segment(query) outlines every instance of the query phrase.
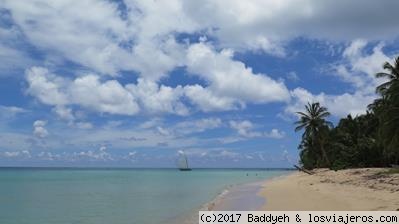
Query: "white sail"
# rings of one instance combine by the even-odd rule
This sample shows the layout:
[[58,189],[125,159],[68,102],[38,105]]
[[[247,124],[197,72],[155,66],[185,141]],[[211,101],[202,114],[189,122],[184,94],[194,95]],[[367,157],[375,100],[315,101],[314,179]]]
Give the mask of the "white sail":
[[180,149],[179,153],[179,157],[177,163],[179,169],[182,170],[188,170],[190,169],[188,164],[188,160],[186,154],[182,151]]

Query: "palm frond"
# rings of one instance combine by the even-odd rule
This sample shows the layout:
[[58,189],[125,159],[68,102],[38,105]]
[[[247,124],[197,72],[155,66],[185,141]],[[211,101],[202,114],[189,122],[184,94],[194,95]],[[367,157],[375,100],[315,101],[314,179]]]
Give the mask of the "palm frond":
[[380,72],[375,74],[376,78],[387,78],[392,79],[395,77],[391,74],[383,72]]
[[302,112],[295,112],[298,114],[302,116],[303,117],[309,117],[308,114],[306,114]]
[[301,125],[300,125],[295,128],[295,132],[297,132],[301,130],[305,127],[306,127],[307,124],[303,124]]
[[399,78],[399,69],[398,69],[399,67],[396,67],[392,65],[388,62],[386,62],[383,67],[384,69],[389,71],[390,73],[391,74],[395,76],[395,78]]

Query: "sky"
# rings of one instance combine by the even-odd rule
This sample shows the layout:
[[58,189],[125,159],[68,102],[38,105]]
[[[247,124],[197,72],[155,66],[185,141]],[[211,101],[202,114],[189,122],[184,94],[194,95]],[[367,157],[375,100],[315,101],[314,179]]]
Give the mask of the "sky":
[[176,161],[182,151],[186,153],[192,167],[231,167],[240,168],[263,167],[291,167],[298,162],[298,149],[301,133],[294,133],[294,123],[298,117],[295,112],[302,111],[306,102],[319,102],[331,112],[330,120],[336,123],[342,117],[365,113],[367,106],[376,98],[375,87],[384,80],[374,78],[374,73],[382,71],[383,62],[391,62],[399,53],[399,24],[396,18],[399,0],[278,0],[158,0],[56,0],[0,0],[0,166],[109,166],[132,167],[176,167]]

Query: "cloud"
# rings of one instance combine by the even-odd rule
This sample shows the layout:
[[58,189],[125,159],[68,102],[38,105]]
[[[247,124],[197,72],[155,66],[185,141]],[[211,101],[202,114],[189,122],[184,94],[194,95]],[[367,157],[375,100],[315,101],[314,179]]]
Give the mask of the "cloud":
[[155,127],[162,123],[162,120],[159,118],[152,118],[144,122],[139,125],[139,128],[143,129],[147,129]]
[[37,157],[41,160],[45,160],[50,161],[61,160],[66,159],[62,157],[62,155],[50,152],[43,152],[43,151],[39,153],[38,152]]
[[121,18],[116,4],[106,1],[86,0],[72,3],[62,0],[57,2],[35,0],[24,3],[13,1],[4,1],[3,7],[10,10],[14,22],[23,32],[29,42],[38,47],[47,51],[54,52],[51,54],[60,55],[67,59],[88,67],[96,71],[113,75],[120,69],[127,66],[126,59],[129,55],[126,51],[119,47],[118,43],[128,40],[128,30],[125,23]]
[[132,152],[129,152],[128,155],[129,157],[133,157],[138,153],[136,151]]
[[[184,135],[176,136],[171,128],[167,126],[164,129],[172,133],[169,135],[163,135],[156,131],[156,128],[144,129],[138,127],[127,125],[127,127],[118,127],[100,126],[90,129],[78,129],[74,127],[56,120],[51,120],[52,124],[52,130],[47,130],[49,123],[43,120],[39,120],[35,125],[43,128],[48,132],[52,131],[43,139],[32,134],[26,134],[14,133],[11,131],[6,131],[0,132],[0,148],[9,151],[16,151],[27,150],[31,151],[33,160],[39,159],[48,160],[53,159],[53,161],[91,161],[89,157],[99,156],[101,146],[107,147],[104,151],[112,155],[115,160],[120,159],[123,153],[138,149],[154,149],[159,148],[157,143],[163,143],[163,147],[169,149],[175,149],[188,148],[195,145],[208,143],[206,138],[199,141],[198,137]],[[43,159],[36,156],[41,151],[45,152]],[[48,156],[47,152],[51,152],[52,156]],[[57,160],[56,156],[61,158]]]
[[189,113],[189,109],[182,103],[180,99],[184,93],[184,89],[180,86],[173,88],[163,85],[159,85],[155,82],[149,80],[139,79],[137,84],[129,84],[125,87],[136,98],[143,109],[147,112],[152,114],[161,113],[169,113],[181,115],[186,115]]
[[[253,0],[249,1],[231,0],[227,5],[225,0],[187,1],[175,0],[151,2],[139,0],[128,0],[121,2],[93,0],[84,0],[71,3],[66,0],[53,1],[43,0],[34,0],[23,3],[17,1],[5,0],[3,6],[3,15],[12,25],[12,29],[6,30],[20,30],[24,35],[17,37],[47,53],[48,58],[61,57],[61,62],[70,61],[101,74],[116,76],[122,71],[136,71],[142,77],[152,80],[158,80],[177,67],[184,65],[186,45],[178,42],[176,37],[182,34],[206,35],[215,40],[214,44],[219,48],[228,48],[237,51],[261,51],[280,56],[287,55],[285,45],[290,41],[299,37],[332,41],[347,41],[357,38],[363,38],[368,40],[383,39],[392,40],[398,37],[398,25],[395,21],[395,10],[399,3],[387,0],[383,1],[361,0],[347,1],[287,0],[283,1],[263,0]],[[17,48],[8,46],[8,51]]]
[[185,9],[205,31],[208,26],[215,29],[210,29],[209,34],[214,36],[218,39],[221,46],[242,50],[252,49],[259,50],[280,56],[285,54],[284,47],[287,42],[298,37],[322,39],[332,41],[348,41],[356,38],[381,39],[395,39],[399,34],[399,25],[395,21],[395,10],[399,5],[399,3],[387,0],[375,2],[371,0],[339,1],[330,0],[324,1],[310,0],[288,0],[284,1],[262,0],[242,1],[238,0],[228,1],[227,5],[225,0],[209,0],[200,2],[194,1],[184,1]]
[[77,128],[84,129],[89,129],[93,128],[93,125],[89,122],[76,122],[75,125]]
[[32,134],[28,133],[21,133],[5,130],[0,132],[0,149],[13,151],[30,150],[34,147],[38,146],[39,147],[43,146],[42,145],[42,139],[37,138],[33,136],[32,137],[33,132],[32,130]]
[[259,132],[256,132],[252,131],[253,127],[253,123],[247,120],[243,120],[245,121],[238,121],[240,122],[234,121],[230,121],[229,123],[231,128],[235,129],[239,135],[248,138],[259,137],[263,135]]
[[111,80],[100,82],[100,78],[95,75],[85,75],[87,76],[80,77],[74,80],[72,84],[69,86],[68,93],[71,102],[93,110],[95,111],[104,112],[112,114],[120,114],[131,115],[136,114],[139,110],[138,106],[133,95],[124,87],[116,80]]
[[[245,105],[245,102],[254,103],[267,103],[272,102],[285,101],[290,97],[287,89],[283,83],[274,80],[264,74],[254,74],[251,68],[246,67],[244,63],[232,59],[233,52],[226,50],[217,53],[210,44],[202,43],[190,45],[187,55],[187,67],[188,71],[199,76],[207,82],[209,86],[205,88],[198,86],[186,87],[188,92],[187,96],[203,109],[204,111],[208,111],[214,108],[220,109],[227,108],[225,109],[235,108],[235,105]],[[200,100],[207,96],[208,104]]]
[[239,153],[230,151],[228,150],[224,150],[220,152],[219,155],[216,156],[218,156],[231,159],[237,159],[241,157]]
[[28,83],[27,93],[37,98],[42,103],[55,106],[55,111],[61,118],[74,119],[71,109],[65,107],[69,105],[79,105],[87,109],[99,112],[104,112],[112,114],[117,114],[132,115],[137,113],[139,108],[133,95],[115,80],[109,80],[101,83],[99,76],[91,74],[76,78],[75,80],[70,80],[51,73],[45,68],[39,67],[33,67],[26,72],[26,79]]
[[296,164],[298,162],[294,162],[294,159],[287,150],[283,150],[282,155],[283,160],[287,161],[288,163],[292,165],[292,164]]
[[47,137],[49,133],[45,127],[47,123],[47,121],[40,120],[36,120],[33,124],[33,129],[34,127],[33,133],[36,137],[41,138]]
[[346,93],[339,95],[330,95],[323,93],[317,94],[315,95],[303,88],[298,87],[291,91],[292,99],[291,103],[287,105],[285,109],[285,113],[289,115],[296,115],[296,112],[304,110],[305,106],[308,102],[320,102],[321,105],[327,107],[328,109],[334,116],[341,117],[348,116],[346,115],[350,114],[354,116],[365,113],[367,108],[368,103],[367,102],[371,103],[376,97],[375,95],[364,95],[361,93],[357,92],[353,94]]
[[54,152],[42,151],[32,155],[30,158],[47,161],[61,161],[70,163],[83,162],[119,162],[128,161],[133,162],[137,159],[138,155],[137,151],[132,151],[122,155],[114,153],[115,154],[105,151],[108,149],[105,147],[101,147],[97,150],[77,151],[72,152],[64,151],[58,152]]
[[22,150],[20,151],[7,151],[0,153],[0,157],[15,159],[17,158],[22,159],[27,159],[31,158],[31,153],[27,150]]
[[204,118],[202,119],[189,121],[185,121],[177,123],[173,128],[177,133],[185,135],[186,134],[196,133],[203,132],[203,131],[217,128],[221,127],[223,121],[219,118]]
[[386,62],[393,62],[393,55],[386,55],[383,51],[384,43],[379,43],[373,47],[371,53],[366,53],[366,47],[368,46],[368,42],[361,39],[356,40],[352,41],[350,45],[345,49],[343,53],[344,63],[339,64],[334,67],[336,70],[336,75],[342,79],[343,81],[353,85],[356,89],[365,93],[370,94],[375,92],[375,87],[385,81],[382,79],[377,79],[375,76],[376,73],[382,71],[382,65]]
[[251,68],[246,67],[244,63],[232,59],[233,53],[227,50],[216,53],[213,47],[204,43],[200,43],[194,44],[188,49],[187,63],[188,71],[198,75],[209,83],[209,89],[217,95],[224,97],[230,97],[234,99],[257,103],[262,103],[287,100],[289,96],[286,88],[283,83],[278,82],[263,74],[254,74]]
[[58,145],[53,147],[58,148],[68,143],[68,148],[79,150],[83,147],[86,148],[90,148],[94,145],[100,145],[113,146],[109,151],[119,149],[129,150],[139,148],[156,148],[158,143],[167,143],[168,148],[178,148],[190,146],[198,143],[198,138],[184,135],[177,135],[172,126],[158,126],[146,129],[138,127],[127,125],[127,127],[112,127],[106,126],[102,127],[100,126],[88,130],[86,129],[72,129],[60,130],[57,132],[57,136],[53,135],[61,139],[54,139]]
[[[254,127],[253,123],[248,120],[243,120],[245,121],[230,121],[229,123],[231,128],[237,131],[237,132],[240,137],[249,138],[263,137],[268,138],[280,139],[284,137],[285,133],[277,129],[273,129],[269,132],[252,131],[256,127]],[[235,139],[225,139],[225,143],[228,143],[243,140],[239,138]]]
[[[0,42],[0,61],[1,59],[0,68],[0,77],[3,76],[11,76],[15,71],[24,70],[26,66],[28,66],[34,63],[32,59],[24,52],[13,47],[9,46],[6,45]],[[0,30],[0,36],[2,32]]]
[[382,65],[387,61],[392,62],[394,56],[386,55],[383,51],[383,44],[379,43],[373,47],[371,53],[366,53],[365,49],[368,45],[367,41],[360,39],[351,42],[344,50],[342,55],[343,61],[337,64],[332,65],[332,72],[344,82],[350,84],[352,91],[334,95],[322,92],[318,94],[314,94],[303,88],[299,87],[290,91],[291,95],[291,100],[285,109],[285,114],[295,114],[295,112],[304,110],[304,106],[309,102],[320,102],[323,106],[327,107],[334,116],[341,117],[346,116],[350,114],[354,116],[365,113],[369,104],[378,97],[374,90],[383,80],[375,77],[376,73],[383,70]]
[[[214,129],[222,127],[222,120],[219,118],[209,117],[211,118],[193,119],[189,119],[187,120],[169,124],[164,124],[157,119],[153,119],[143,123],[144,124],[139,125],[138,130],[142,132],[148,131],[157,135],[162,138],[159,139],[160,145],[166,145],[163,143],[167,143],[167,147],[169,142],[180,142],[184,139],[190,139],[187,137],[193,134],[200,133],[205,131]],[[129,137],[125,137],[119,138],[128,141],[132,141],[151,142],[153,143],[152,139],[156,139],[156,136],[142,137],[131,136]],[[194,136],[192,140],[197,141]],[[191,142],[192,144],[196,144],[195,142]]]
[[261,164],[265,162],[271,164],[277,162],[281,162],[287,165],[293,165],[292,161],[294,161],[291,155],[285,150],[281,153],[279,150],[277,153],[272,153],[264,151],[241,151],[224,148],[192,148],[185,151],[186,155],[197,163],[210,164],[214,163],[218,164],[222,161],[236,162],[243,161],[250,162],[246,164],[255,164],[253,163]]
[[26,71],[26,79],[30,87],[27,89],[27,93],[34,96],[38,98],[42,103],[52,105],[64,105],[68,103],[68,97],[63,91],[67,81],[63,78],[50,73],[46,68],[40,67],[33,67]]
[[156,129],[158,133],[164,136],[170,136],[171,135],[170,131],[169,131],[166,129],[159,126],[158,125],[157,129]]
[[244,103],[229,97],[215,95],[211,90],[200,85],[189,85],[184,87],[185,91],[185,95],[190,99],[192,103],[198,107],[201,110],[205,112],[218,111],[223,111],[234,110],[244,108]]
[[[25,35],[29,43],[47,52],[49,58],[60,57],[62,62],[71,61],[90,69],[100,74],[115,76],[121,71],[135,71],[147,79],[157,80],[175,67],[181,65],[182,47],[176,43],[173,34],[177,32],[193,32],[193,25],[182,10],[180,1],[157,2],[133,1],[117,2],[93,0],[85,0],[71,3],[65,0],[61,0],[56,2],[44,0],[35,0],[25,4],[13,1],[4,1],[4,7],[12,13],[12,21]],[[125,8],[124,12],[119,4],[123,4]]]
[[0,23],[1,21],[0,30],[0,61],[3,63],[0,63],[0,77],[4,76],[9,77],[15,75],[24,70],[26,66],[30,66],[38,61],[29,56],[27,52],[23,49],[19,48],[19,46],[24,44],[23,40],[23,33],[19,30],[17,26],[13,25],[13,20],[10,12],[3,9],[0,5]]
[[[166,2],[126,1],[122,3],[105,1],[87,0],[72,3],[64,0],[56,1],[35,0],[25,4],[15,1],[4,1],[4,6],[14,30],[20,30],[25,35],[17,37],[44,51],[48,58],[60,57],[64,60],[50,62],[56,66],[71,61],[94,72],[73,78],[67,78],[49,73],[44,67],[34,67],[28,70],[27,79],[29,86],[28,93],[38,98],[42,103],[55,106],[55,112],[66,119],[73,120],[69,105],[79,105],[87,109],[102,113],[134,115],[142,110],[148,113],[168,113],[182,115],[187,115],[192,110],[180,100],[185,97],[200,110],[204,112],[243,109],[248,103],[263,104],[274,102],[285,102],[289,100],[290,93],[282,81],[277,81],[264,74],[254,73],[251,68],[234,58],[234,51],[260,50],[281,56],[286,54],[284,45],[296,37],[314,38],[332,41],[347,41],[354,38],[383,39],[393,39],[398,36],[397,25],[392,15],[385,10],[378,10],[382,2],[366,1],[313,1],[303,0],[271,1],[229,1],[228,5],[223,0],[199,2],[174,0]],[[161,78],[169,76],[170,71],[178,67],[183,67],[204,81],[205,85],[196,84],[171,87],[160,84]],[[360,57],[356,50],[362,46],[361,40],[346,50],[344,57],[351,62],[354,70],[375,67],[368,62],[384,59],[380,46],[375,49],[373,58]],[[121,85],[116,79],[104,80],[100,76],[107,74],[117,78],[121,71],[132,71],[138,73],[137,84]],[[200,42],[178,40],[181,34],[201,34],[209,37],[211,41],[201,38]],[[360,84],[359,79],[349,77],[352,71],[345,66],[338,66],[341,78]],[[387,1],[383,3],[391,6],[389,10],[397,7],[398,3]],[[288,78],[296,80],[294,73],[290,73]],[[368,16],[373,11],[374,19]],[[362,7],[354,7],[361,3]],[[338,11],[341,17],[336,17]]]
[[[51,73],[48,69],[41,67],[33,67],[26,71],[26,79],[28,83],[27,93],[35,97],[42,103],[54,106],[53,111],[63,119],[71,121],[75,119],[71,106],[76,105],[95,112],[125,115],[135,115],[142,111],[148,114],[155,114],[170,113],[184,116],[189,114],[189,107],[183,103],[184,95],[188,98],[203,111],[226,110],[236,109],[245,107],[245,103],[266,103],[276,101],[283,101],[287,99],[288,91],[284,85],[260,74],[254,74],[240,62],[233,61],[230,57],[218,56],[212,52],[208,52],[221,60],[221,67],[209,68],[209,77],[216,76],[210,79],[211,85],[205,88],[199,85],[191,85],[171,87],[160,85],[150,80],[138,79],[137,84],[127,84],[123,86],[116,80],[102,80],[99,76],[91,73],[82,75],[74,79],[70,79]],[[202,65],[197,64],[194,66],[205,66],[209,62],[202,61]],[[205,60],[205,58],[198,58],[193,60]],[[220,73],[223,69],[227,73]]]
[[6,120],[12,119],[13,118],[19,114],[21,114],[29,112],[30,111],[23,108],[12,106],[8,106],[0,105],[0,118]]
[[285,133],[284,132],[277,129],[273,129],[269,132],[265,132],[264,135],[269,138],[280,139],[284,137],[285,135]]
[[[62,105],[58,105],[52,109],[54,110],[54,111],[61,119],[69,121],[74,121],[75,119],[75,117],[71,108],[66,107]],[[35,93],[32,94],[35,95]]]
[[138,155],[137,151],[131,151],[133,152],[128,152],[128,153],[127,155],[123,157],[123,159],[128,160],[132,162],[136,161]]
[[298,82],[300,79],[296,72],[292,71],[290,72],[286,75],[287,79],[293,82]]
[[74,152],[72,155],[72,160],[80,160],[99,161],[112,161],[114,160],[113,156],[109,153],[107,152],[107,148],[106,146],[102,146],[97,150],[96,151],[90,150],[86,151]]
[[[76,150],[75,154],[61,154],[44,152],[41,157],[55,160],[61,156],[77,160],[109,160],[108,149],[93,149],[82,152],[78,147],[98,147],[102,144],[130,150],[135,147],[156,147],[160,145],[171,148],[178,148],[209,143],[208,139],[201,139],[190,135],[215,129],[230,127],[235,131],[235,135],[217,139],[227,143],[254,138],[283,138],[286,133],[276,128],[265,130],[248,120],[237,120],[224,123],[222,119],[213,117],[169,123],[169,119],[176,121],[174,116],[168,117],[168,122],[158,119],[137,125],[137,129],[126,126],[139,123],[143,116],[190,115],[198,111],[204,112],[241,110],[252,104],[287,103],[284,112],[291,115],[296,111],[300,111],[308,101],[318,101],[327,106],[335,116],[344,116],[348,113],[357,114],[365,112],[366,103],[375,99],[374,88],[380,81],[374,79],[373,74],[383,62],[393,57],[384,53],[384,44],[397,39],[399,32],[396,13],[399,3],[392,1],[357,0],[349,1],[287,0],[283,1],[261,0],[243,1],[239,0],[185,1],[179,0],[157,1],[134,0],[116,1],[89,0],[73,1],[61,0],[57,1],[35,0],[24,2],[9,0],[2,1],[0,12],[2,23],[0,29],[0,48],[1,70],[25,68],[26,93],[42,104],[50,106],[53,113],[61,120],[69,124],[61,127],[74,129],[51,131],[52,140],[43,138],[50,135],[45,122],[33,124],[34,136],[11,133],[1,133],[8,140],[0,142],[2,147],[12,150],[27,149],[31,147],[52,148],[70,147]],[[252,68],[240,57],[243,53],[268,54],[279,57],[287,57],[293,54],[287,46],[299,38],[324,41],[336,45],[349,44],[341,56],[342,60],[331,66],[330,70],[344,82],[349,84],[350,88],[339,94],[312,92],[300,87],[289,90],[283,81],[272,74],[257,71],[257,66]],[[124,115],[130,118],[118,118],[119,122],[130,121],[125,125],[112,125],[93,128],[95,121],[90,122],[80,115],[90,113],[101,115]],[[22,114],[21,108],[0,107],[1,113]],[[286,75],[287,80],[294,82],[298,80],[297,74],[293,71]],[[183,78],[174,76],[176,72],[188,77]],[[374,40],[383,41],[374,45]],[[274,71],[272,67],[263,69]],[[53,124],[58,120],[48,120]]]
[[2,112],[3,113],[8,113],[15,114],[28,112],[28,110],[18,107],[12,106],[8,106],[0,105],[0,109]]
[[67,121],[69,126],[71,127],[75,127],[81,129],[89,129],[93,128],[93,124],[89,122],[83,121],[79,121],[79,113],[76,113],[78,116],[76,116],[72,109],[63,105],[58,105],[54,107],[53,110],[58,116],[61,120]]

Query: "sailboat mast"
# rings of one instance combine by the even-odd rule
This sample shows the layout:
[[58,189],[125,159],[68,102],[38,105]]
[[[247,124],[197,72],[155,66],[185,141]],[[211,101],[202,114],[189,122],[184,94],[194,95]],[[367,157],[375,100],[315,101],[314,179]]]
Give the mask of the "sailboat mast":
[[180,171],[191,171],[191,169],[189,167],[188,163],[188,159],[185,153],[183,152],[185,151],[179,151],[180,157],[179,159]]
[[188,162],[187,157],[184,153],[185,162],[186,166],[185,168],[188,168]]

